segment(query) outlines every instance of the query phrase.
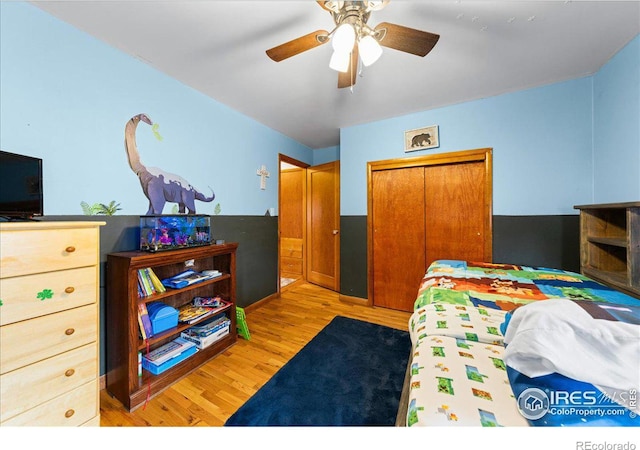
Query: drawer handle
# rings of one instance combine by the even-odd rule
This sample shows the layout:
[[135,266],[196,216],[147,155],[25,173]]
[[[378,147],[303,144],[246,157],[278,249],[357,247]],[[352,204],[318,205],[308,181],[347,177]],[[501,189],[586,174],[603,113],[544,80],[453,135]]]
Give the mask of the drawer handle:
[[70,294],[74,292],[75,290],[75,288],[71,286],[70,286],[65,289],[65,292],[69,294]]
[[68,418],[72,417],[75,413],[76,412],[72,409],[70,409],[65,412],[65,417]]
[[72,335],[75,331],[73,328],[67,328],[69,329],[65,330],[65,334],[68,336]]
[[75,371],[74,369],[69,369],[65,371],[65,375],[66,377],[70,377],[74,375]]
[[73,246],[69,246],[67,247],[66,247],[65,251],[68,253],[72,253],[77,249]]

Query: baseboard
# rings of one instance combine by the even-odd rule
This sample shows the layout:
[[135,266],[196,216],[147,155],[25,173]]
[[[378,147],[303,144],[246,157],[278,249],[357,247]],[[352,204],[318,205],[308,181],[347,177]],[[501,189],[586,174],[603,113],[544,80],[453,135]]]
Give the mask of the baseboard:
[[256,309],[273,300],[280,298],[280,293],[276,292],[276,293],[270,295],[262,299],[255,302],[244,308],[246,314]]
[[344,294],[339,294],[339,300],[343,302],[348,303],[356,304],[364,306],[371,306],[369,300],[365,298],[343,295]]

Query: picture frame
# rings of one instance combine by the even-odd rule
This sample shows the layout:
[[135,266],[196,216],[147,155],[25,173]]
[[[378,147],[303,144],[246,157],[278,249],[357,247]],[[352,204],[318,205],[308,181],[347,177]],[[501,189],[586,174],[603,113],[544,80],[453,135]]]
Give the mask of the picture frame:
[[436,148],[440,146],[439,137],[439,129],[438,125],[431,126],[405,131],[405,139],[404,137],[405,145],[405,152],[409,152],[427,149]]

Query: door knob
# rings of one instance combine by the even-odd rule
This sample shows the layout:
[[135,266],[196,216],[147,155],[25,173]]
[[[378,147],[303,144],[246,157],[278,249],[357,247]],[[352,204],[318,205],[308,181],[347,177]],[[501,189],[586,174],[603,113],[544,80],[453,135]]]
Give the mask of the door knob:
[[333,235],[337,235],[339,232],[339,230],[333,230],[332,233]]

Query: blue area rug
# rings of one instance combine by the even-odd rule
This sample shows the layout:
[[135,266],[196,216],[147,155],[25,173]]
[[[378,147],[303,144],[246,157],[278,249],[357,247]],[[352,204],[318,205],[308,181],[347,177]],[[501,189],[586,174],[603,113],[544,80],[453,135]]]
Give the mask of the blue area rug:
[[411,342],[408,332],[344,317],[337,316],[311,341],[283,367],[226,422],[226,426],[394,426],[406,368],[411,348]]

